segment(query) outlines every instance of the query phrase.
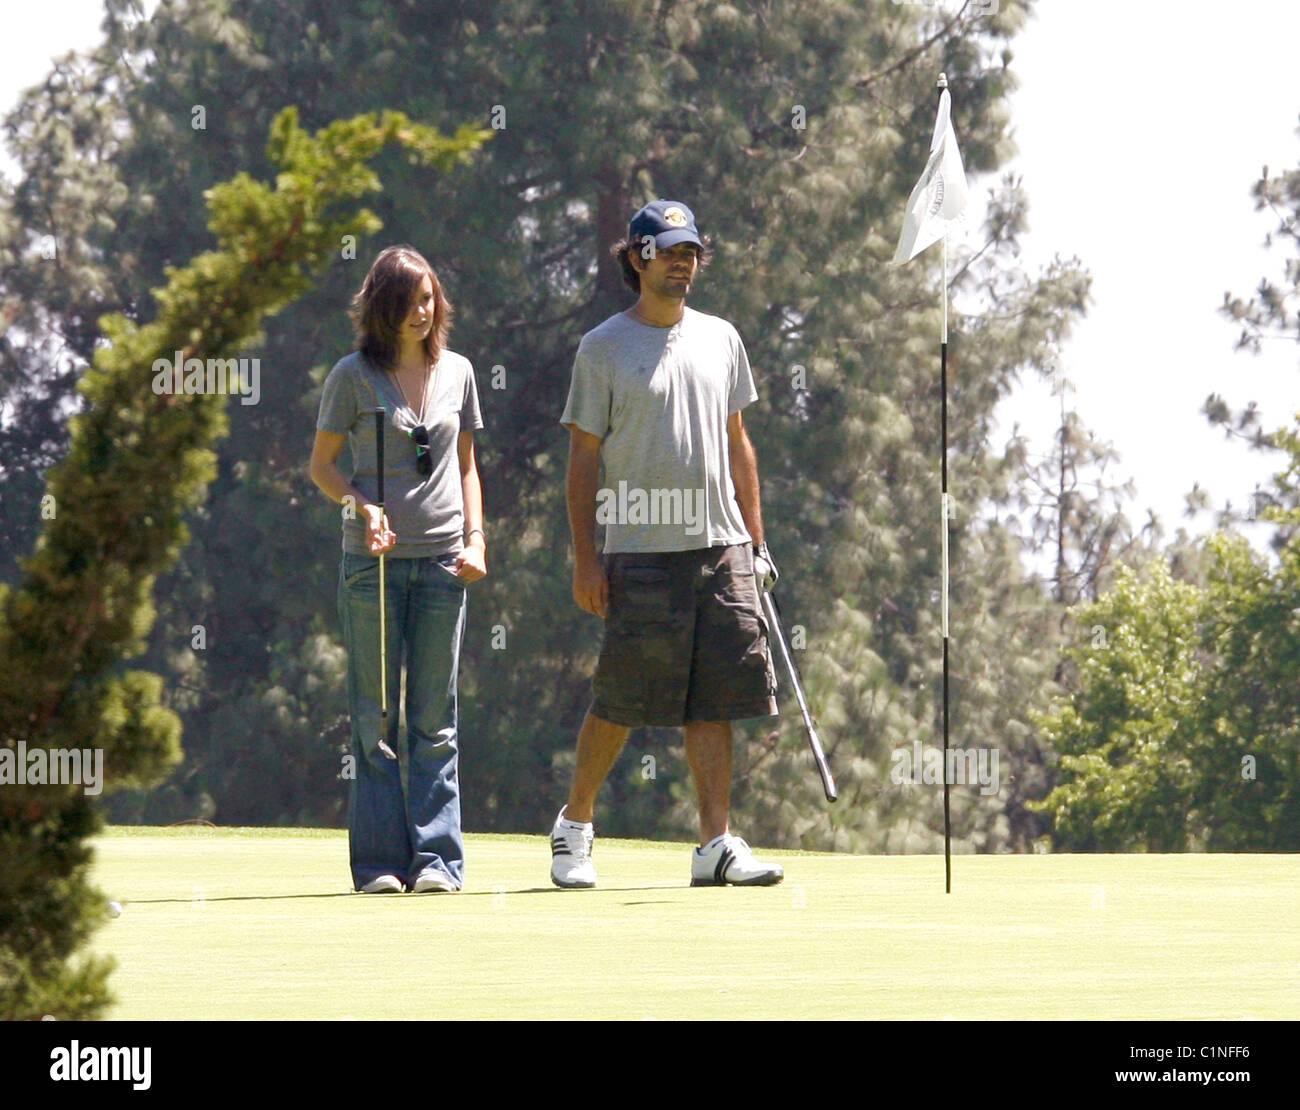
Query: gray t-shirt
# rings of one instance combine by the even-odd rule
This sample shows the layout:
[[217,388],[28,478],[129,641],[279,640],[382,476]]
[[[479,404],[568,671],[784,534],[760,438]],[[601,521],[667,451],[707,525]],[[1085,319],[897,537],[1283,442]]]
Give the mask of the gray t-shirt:
[[651,327],[621,312],[584,335],[575,358],[570,393],[560,422],[602,438],[600,453],[605,477],[597,498],[597,523],[606,525],[604,552],[672,552],[751,542],[734,494],[727,431],[727,419],[757,398],[747,356],[737,330],[726,320],[686,308],[682,320],[670,328]]
[[[378,495],[374,408],[385,407],[385,510],[398,541],[388,557],[409,558],[458,553],[463,546],[464,508],[457,445],[460,431],[483,428],[472,364],[462,356],[444,349],[441,354],[425,404],[423,424],[428,430],[432,474],[426,478],[418,474],[416,443],[407,433],[421,421],[404,400],[391,375],[378,370],[357,351],[338,361],[325,380],[316,428],[346,436],[354,467],[349,482],[371,502]],[[350,554],[366,554],[365,520],[359,509],[355,517],[343,516],[343,550]]]

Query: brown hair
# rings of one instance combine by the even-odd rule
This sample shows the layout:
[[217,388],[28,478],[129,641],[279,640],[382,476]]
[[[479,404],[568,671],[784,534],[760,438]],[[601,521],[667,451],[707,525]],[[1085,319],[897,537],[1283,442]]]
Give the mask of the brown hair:
[[355,336],[359,351],[381,370],[395,367],[399,354],[401,328],[411,310],[421,283],[426,274],[430,279],[434,297],[433,325],[424,341],[424,348],[431,362],[436,363],[447,341],[454,308],[445,295],[437,275],[426,259],[411,246],[403,244],[386,248],[377,256],[351,306],[350,315],[355,327]]
[[[630,252],[643,250],[644,239],[652,238],[648,234],[633,241],[625,237],[616,242],[610,249],[610,253],[618,260],[625,284],[635,293],[640,293],[640,275],[630,259]],[[712,242],[708,236],[701,236],[703,245],[700,249],[698,267],[702,269],[713,259]]]

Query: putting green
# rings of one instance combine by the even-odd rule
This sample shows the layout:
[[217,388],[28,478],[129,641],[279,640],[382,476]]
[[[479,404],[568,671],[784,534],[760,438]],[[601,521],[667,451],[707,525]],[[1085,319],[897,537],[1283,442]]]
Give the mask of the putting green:
[[96,933],[92,949],[115,956],[113,1019],[623,1018],[1294,1019],[1300,1016],[1300,856],[958,856],[953,862],[954,892],[944,895],[942,858],[762,852],[786,865],[786,883],[772,888],[689,888],[688,845],[598,839],[595,857],[602,885],[591,892],[551,888],[547,837],[468,836],[468,886],[461,894],[365,896],[349,892],[346,833],[334,830],[117,828],[96,839],[95,883],[125,910]]

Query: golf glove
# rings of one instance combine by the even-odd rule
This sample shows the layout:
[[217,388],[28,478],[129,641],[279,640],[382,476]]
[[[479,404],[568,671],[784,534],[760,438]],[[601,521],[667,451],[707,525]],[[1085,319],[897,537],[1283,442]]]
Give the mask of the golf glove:
[[773,559],[768,550],[767,543],[763,542],[754,546],[754,570],[756,578],[762,587],[770,592],[776,584],[779,578],[779,572]]

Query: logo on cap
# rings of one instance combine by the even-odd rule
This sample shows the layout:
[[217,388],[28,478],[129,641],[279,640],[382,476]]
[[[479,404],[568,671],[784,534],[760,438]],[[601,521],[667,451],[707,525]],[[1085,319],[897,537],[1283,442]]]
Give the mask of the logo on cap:
[[680,227],[685,226],[688,222],[686,215],[681,208],[675,207],[671,207],[664,212],[663,217],[665,222],[674,227]]

